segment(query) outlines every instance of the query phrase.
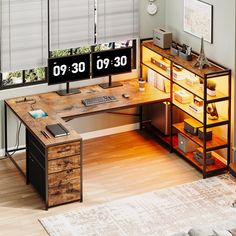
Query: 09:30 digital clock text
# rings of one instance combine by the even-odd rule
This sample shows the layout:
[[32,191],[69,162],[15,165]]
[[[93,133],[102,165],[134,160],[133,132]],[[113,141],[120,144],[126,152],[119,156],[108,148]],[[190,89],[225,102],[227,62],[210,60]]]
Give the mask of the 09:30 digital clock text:
[[64,64],[60,65],[55,65],[53,68],[53,76],[56,76],[65,75],[66,72],[70,72],[74,74],[80,73],[84,73],[86,69],[86,65],[85,62],[80,62],[78,63],[73,63],[71,66],[71,67]]

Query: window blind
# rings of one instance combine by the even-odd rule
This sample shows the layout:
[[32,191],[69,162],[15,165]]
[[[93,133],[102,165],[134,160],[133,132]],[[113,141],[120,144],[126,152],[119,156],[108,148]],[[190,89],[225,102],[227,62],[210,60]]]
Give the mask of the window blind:
[[90,45],[94,43],[94,0],[51,0],[50,3],[50,51],[60,49],[60,50],[64,49],[73,48]]
[[97,0],[97,43],[105,43],[125,40],[138,38],[139,34],[139,0]]
[[46,66],[47,62],[48,49],[47,26],[47,0],[0,0],[1,7],[0,8],[1,37],[0,41],[1,45],[1,60],[0,62],[1,72],[6,72],[24,69],[29,69],[42,66]]

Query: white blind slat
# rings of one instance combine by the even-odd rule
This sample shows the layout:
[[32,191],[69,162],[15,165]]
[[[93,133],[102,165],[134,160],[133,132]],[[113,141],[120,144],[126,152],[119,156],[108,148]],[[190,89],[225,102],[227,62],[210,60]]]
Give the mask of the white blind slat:
[[1,11],[2,15],[1,24],[1,72],[6,72],[33,68],[47,65],[48,46],[47,43],[47,0],[1,0]]
[[98,4],[97,19],[98,19],[97,26],[97,43],[105,43],[125,40],[138,38],[139,34],[139,1],[137,0],[98,0]]
[[94,0],[51,0],[50,3],[50,51],[55,50],[62,49],[73,48],[90,45],[94,43]]

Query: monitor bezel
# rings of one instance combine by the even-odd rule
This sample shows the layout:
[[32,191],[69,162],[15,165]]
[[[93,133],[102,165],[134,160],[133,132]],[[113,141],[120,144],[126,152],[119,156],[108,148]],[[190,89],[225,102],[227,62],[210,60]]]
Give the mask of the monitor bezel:
[[85,54],[70,55],[59,57],[52,57],[48,58],[47,73],[46,71],[47,78],[47,82],[49,86],[51,85],[55,85],[59,84],[68,83],[76,82],[86,80],[91,78],[91,68],[89,68],[89,75],[88,77],[80,78],[76,80],[70,80],[55,82],[50,82],[49,71],[49,61],[52,61],[58,59],[71,58],[73,57],[88,56],[91,64],[91,53],[83,53]]
[[115,51],[128,50],[130,51],[130,70],[125,71],[123,72],[113,73],[111,74],[107,73],[103,75],[95,76],[94,77],[93,70],[93,65],[91,65],[91,70],[92,68],[91,75],[92,79],[96,79],[97,78],[109,76],[113,75],[117,75],[122,74],[131,73],[133,69],[132,60],[132,47],[124,47],[122,48],[118,48],[105,50],[94,52],[91,53],[91,60],[92,64],[94,62],[93,57],[93,55],[101,53],[104,53],[111,52],[111,53]]

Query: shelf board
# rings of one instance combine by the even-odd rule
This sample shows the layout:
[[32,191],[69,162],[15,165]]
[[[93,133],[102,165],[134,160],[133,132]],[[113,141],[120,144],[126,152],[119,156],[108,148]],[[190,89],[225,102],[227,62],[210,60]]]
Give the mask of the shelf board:
[[219,66],[209,60],[211,64],[211,67],[200,69],[196,67],[194,67],[195,62],[196,63],[198,57],[199,56],[194,53],[192,53],[192,58],[194,58],[190,61],[187,61],[178,56],[174,56],[170,54],[170,49],[162,49],[159,47],[153,44],[153,40],[149,40],[151,41],[146,41],[142,42],[142,46],[143,46],[153,51],[166,58],[174,63],[179,65],[197,75],[203,78],[206,73],[213,72],[223,71],[225,68]]
[[[213,133],[212,136],[212,140],[206,142],[206,147],[207,151],[214,150],[221,148],[227,148],[227,142],[219,137]],[[186,137],[190,139],[196,143],[200,146],[202,147],[204,146],[203,141],[204,140],[200,140],[197,136],[192,135],[184,130],[184,122],[180,122],[182,123],[177,123],[173,125],[179,132],[183,133]]]
[[[203,123],[203,113],[197,113],[191,110],[190,111],[189,104],[183,104],[179,102],[174,99],[173,100],[173,104],[178,107],[186,113],[195,119],[202,123]],[[207,119],[207,125],[212,126],[222,125],[220,124],[223,123],[227,123],[228,120],[224,117],[220,116],[219,117],[217,120],[213,120]]]
[[[176,146],[173,148],[186,159],[199,169],[199,170],[203,172],[203,165],[196,160],[195,160],[192,152],[186,153],[185,153]],[[209,174],[210,172],[219,171],[219,170],[227,168],[227,165],[217,158],[217,155],[215,155],[215,157],[213,153],[213,157],[215,161],[215,163],[211,165],[207,165],[206,168],[206,173],[208,173]]]
[[[175,151],[179,154],[185,159],[198,169],[199,171],[203,172],[203,165],[193,158],[193,153],[185,153],[181,150],[178,147],[178,137],[175,133],[172,137],[173,150]],[[223,158],[223,157],[216,153],[217,152],[212,152],[212,156],[214,157],[215,161],[216,162],[212,165],[208,165],[206,169],[206,171],[209,175],[211,172],[227,170],[226,169],[227,167],[226,162]],[[167,136],[162,133],[154,127],[153,127],[150,125],[148,127],[152,129],[150,130],[154,131],[154,134],[158,136],[158,138],[162,140],[165,144],[170,145],[170,136]]]
[[170,80],[170,76],[168,76],[167,72],[151,62],[147,61],[143,62],[142,61],[142,65],[146,66],[151,69],[155,71],[156,72],[169,80]]
[[[186,83],[185,80],[174,80],[173,82],[182,88],[195,95],[203,100],[204,100],[203,91],[204,90],[200,89],[200,84],[198,85],[192,86]],[[223,100],[227,100],[230,98],[227,95],[217,90],[216,91],[216,96],[211,96],[207,95],[207,101],[210,102],[216,102],[218,100],[222,101]]]

